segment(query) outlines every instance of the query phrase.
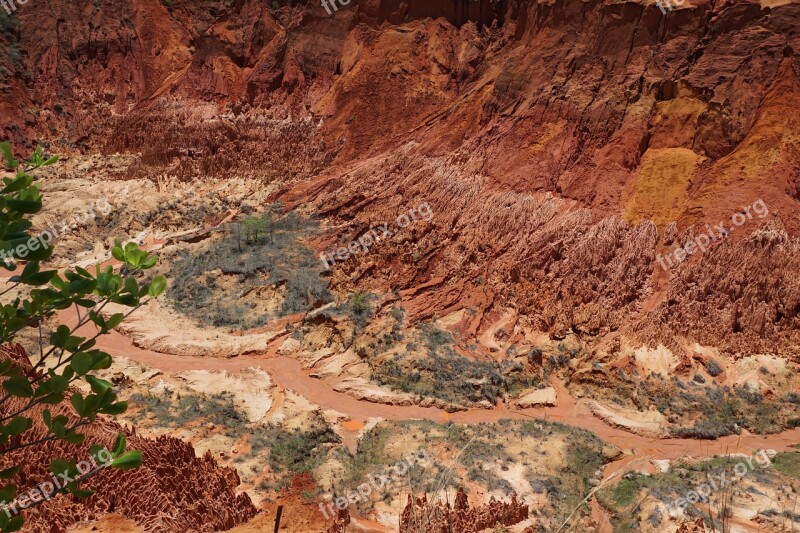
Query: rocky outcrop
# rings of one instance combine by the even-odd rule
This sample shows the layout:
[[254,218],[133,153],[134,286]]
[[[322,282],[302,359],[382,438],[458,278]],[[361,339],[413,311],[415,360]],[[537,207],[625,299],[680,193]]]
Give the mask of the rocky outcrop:
[[680,523],[680,524],[676,530],[676,533],[704,533],[708,531],[702,518],[691,520],[686,520]]
[[544,406],[557,406],[557,395],[555,389],[552,387],[547,387],[523,393],[520,398],[516,399],[513,403],[515,407],[523,409]]
[[588,406],[593,414],[607,423],[612,426],[622,428],[632,433],[639,435],[656,438],[665,438],[669,433],[667,421],[661,413],[655,410],[644,412],[636,411],[631,409],[617,408],[612,409],[602,405],[595,401],[590,401]]
[[336,515],[334,521],[326,531],[325,533],[345,533],[350,522],[349,512],[346,508],[342,510],[337,510]]
[[[798,254],[800,166],[797,132],[800,114],[792,103],[800,96],[800,2],[694,1],[664,13],[651,2],[509,0],[505,2],[355,0],[329,16],[321,5],[245,0],[224,5],[209,1],[174,0],[171,8],[156,0],[54,2],[21,5],[2,40],[19,54],[0,52],[9,97],[0,102],[0,128],[15,140],[64,139],[52,149],[99,149],[140,153],[139,160],[119,177],[170,174],[184,179],[234,175],[260,176],[287,208],[309,204],[335,229],[314,243],[322,250],[360,235],[372,225],[389,221],[425,201],[436,215],[396,233],[369,252],[333,269],[333,288],[411,291],[402,303],[413,322],[464,308],[476,308],[478,329],[488,326],[480,318],[511,304],[537,328],[560,337],[574,332],[589,340],[620,331],[634,343],[681,352],[692,341],[721,347],[725,353],[764,352],[789,354],[800,339],[800,299]],[[762,199],[770,215],[751,217],[726,238],[663,269],[664,257],[721,222],[731,229],[733,216]]]
[[519,523],[527,519],[529,513],[527,505],[517,501],[515,493],[511,498],[511,502],[501,502],[491,499],[490,503],[477,507],[471,507],[463,488],[458,488],[453,507],[448,503],[428,503],[426,495],[415,499],[409,495],[408,502],[402,513],[400,521],[400,533],[448,533],[452,531],[467,533],[474,533],[499,526],[511,526]]
[[[153,440],[138,435],[134,429],[122,427],[108,419],[100,419],[80,429],[87,435],[84,444],[76,445],[55,441],[0,454],[0,468],[4,469],[18,463],[23,468],[11,479],[18,485],[20,494],[52,478],[50,463],[57,458],[74,459],[78,462],[90,459],[89,445],[99,444],[111,449],[117,434],[126,434],[128,449],[142,450],[143,465],[136,470],[122,471],[106,467],[80,486],[97,492],[92,496],[81,500],[62,495],[24,513],[27,532],[64,532],[71,525],[96,519],[108,513],[116,513],[133,520],[147,532],[202,531],[217,531],[230,529],[251,519],[257,512],[247,494],[236,494],[239,478],[235,470],[219,466],[209,453],[197,458],[192,445],[166,435]],[[27,412],[34,420],[34,427],[24,435],[22,443],[35,441],[47,434],[38,408]],[[29,368],[25,354],[19,346],[3,347],[0,358],[12,357],[22,368]],[[3,416],[22,407],[22,401],[12,398],[0,406]],[[54,416],[62,413],[75,420],[72,410],[60,405],[49,407]]]

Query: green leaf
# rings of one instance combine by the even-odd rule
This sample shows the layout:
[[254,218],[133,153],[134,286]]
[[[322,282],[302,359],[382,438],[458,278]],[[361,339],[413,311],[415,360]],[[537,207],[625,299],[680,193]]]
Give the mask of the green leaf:
[[3,382],[3,388],[11,395],[24,398],[29,398],[33,396],[33,389],[28,379],[21,376],[17,376],[8,379]]
[[70,366],[75,370],[76,374],[81,375],[85,374],[91,370],[94,361],[92,356],[86,352],[76,352],[72,357],[70,362]]
[[32,427],[32,419],[24,417],[18,416],[11,420],[5,428],[6,432],[11,436],[17,436],[22,434]]
[[110,405],[100,410],[101,413],[106,414],[113,415],[115,416],[123,413],[127,410],[128,406],[128,402],[122,401]]
[[24,523],[24,518],[20,515],[16,515],[10,519],[6,525],[2,529],[3,533],[12,533],[18,531],[23,527]]
[[[53,277],[57,272],[50,270],[28,275],[22,275],[19,280],[22,284],[37,286],[44,285],[50,282]],[[33,262],[28,264],[34,264]]]
[[13,210],[27,214],[33,214],[37,213],[41,210],[42,204],[41,200],[24,200],[8,199],[6,202],[7,206]]
[[125,262],[125,254],[122,248],[116,246],[112,248],[111,253],[112,251],[112,256],[119,261],[124,262]]
[[63,402],[64,398],[65,397],[63,393],[52,393],[38,400],[41,403],[51,405],[55,405]]
[[105,447],[99,444],[94,444],[90,446],[90,455],[97,458],[97,454],[105,448]]
[[53,345],[57,347],[62,348],[66,345],[68,339],[69,339],[71,331],[69,327],[62,324],[55,331],[51,333],[50,342]]
[[123,294],[113,299],[114,302],[128,307],[133,307],[139,305],[140,300],[137,295]]
[[5,141],[0,144],[0,152],[2,155],[6,167],[13,169],[17,168],[19,166],[19,162],[14,158],[12,149],[9,142]]
[[96,353],[95,357],[95,361],[93,364],[93,370],[99,370],[108,369],[112,363],[112,358],[108,353],[97,350],[92,353]]
[[52,391],[58,393],[62,392],[66,392],[69,386],[69,378],[62,376],[57,375],[53,373],[47,383],[49,383]]
[[79,346],[84,342],[85,338],[77,336],[70,336],[65,343],[63,347],[70,352],[76,352]]
[[140,266],[140,268],[144,270],[152,268],[158,261],[158,257],[154,255],[150,255]]
[[70,431],[63,437],[60,439],[72,444],[78,445],[83,443],[85,439],[85,435],[77,433],[73,431]]
[[139,269],[142,261],[146,254],[139,250],[134,250],[130,252],[126,251],[126,263],[128,267],[134,270]]
[[138,297],[139,293],[138,284],[135,278],[131,277],[127,277],[124,284],[126,291]]
[[95,394],[103,394],[107,390],[111,388],[112,384],[105,380],[96,377],[94,376],[88,375],[84,377],[90,385],[92,390]]
[[63,459],[56,459],[51,462],[50,468],[53,474],[57,476],[66,472],[69,474],[74,473],[75,467],[74,462]]
[[23,172],[20,172],[15,179],[11,180],[1,191],[0,189],[0,194],[9,194],[20,190],[28,186],[32,183],[32,178],[28,175]]
[[142,463],[142,452],[138,450],[134,450],[128,452],[112,461],[111,466],[117,469],[126,470],[134,469],[140,467]]
[[164,275],[159,275],[154,277],[150,285],[149,292],[150,297],[157,297],[163,293],[167,286],[167,281]]
[[13,484],[7,484],[0,489],[0,501],[11,501],[15,496],[17,492],[17,487]]
[[50,280],[50,284],[54,287],[60,291],[64,291],[68,286],[66,282],[63,279],[56,275]]
[[85,351],[90,349],[96,345],[96,339],[89,339],[84,342],[78,347],[79,351]]
[[123,320],[125,315],[122,313],[117,313],[109,317],[106,321],[106,328],[110,330],[114,328],[120,324]]
[[75,410],[81,417],[85,416],[85,404],[83,396],[79,392],[75,392],[71,397],[71,402]]
[[70,492],[77,498],[80,499],[84,499],[89,497],[96,493],[95,492],[95,491],[87,489],[78,489],[80,490],[75,490]]
[[4,470],[0,471],[0,479],[9,479],[15,475],[21,468],[21,466],[17,465]]
[[54,420],[50,428],[57,438],[63,438],[66,434],[66,430],[63,421],[59,420]]
[[69,285],[70,292],[75,295],[82,294],[82,295],[91,294],[94,290],[96,286],[96,282],[92,279],[81,278],[71,282]]
[[113,457],[118,457],[125,451],[127,444],[126,438],[124,434],[120,433],[116,438],[113,448],[112,453]]

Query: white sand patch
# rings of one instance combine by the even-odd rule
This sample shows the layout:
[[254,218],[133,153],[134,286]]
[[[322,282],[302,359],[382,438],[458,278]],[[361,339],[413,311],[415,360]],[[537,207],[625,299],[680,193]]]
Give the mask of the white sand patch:
[[[282,332],[273,332],[238,335],[219,328],[207,327],[200,327],[189,319],[162,305],[159,300],[153,300],[129,316],[117,329],[125,335],[131,338],[135,345],[141,348],[168,354],[219,357],[231,357],[252,353],[266,352],[268,343]],[[107,316],[128,309],[110,303],[102,312]]]
[[662,345],[658,345],[656,349],[652,350],[644,346],[635,350],[634,355],[634,359],[638,368],[645,375],[649,375],[650,373],[659,374],[669,378],[679,363],[678,359],[669,349]]
[[541,406],[557,406],[557,393],[553,387],[547,387],[543,389],[538,389],[525,393],[518,399],[514,403],[515,406],[522,409]]
[[359,400],[363,400],[371,402],[392,405],[396,405],[409,406],[414,404],[414,398],[411,394],[395,393],[369,382],[362,378],[348,378],[343,381],[334,387],[334,391],[345,393]]
[[666,437],[668,433],[667,428],[667,422],[664,416],[660,412],[653,410],[645,412],[641,412],[633,409],[627,409],[615,407],[613,410],[595,401],[590,401],[588,405],[592,413],[613,426],[622,428],[639,435],[654,437]]
[[214,372],[203,370],[194,370],[181,373],[176,376],[177,379],[183,380],[188,388],[198,393],[213,394],[230,393],[235,405],[241,407],[249,422],[256,422],[263,419],[271,407],[273,401],[271,393],[272,381],[268,373],[259,369],[250,368],[236,375],[231,375],[226,372]]
[[437,325],[441,326],[442,328],[447,329],[456,325],[462,321],[466,312],[465,308],[451,313],[441,318],[436,321]]

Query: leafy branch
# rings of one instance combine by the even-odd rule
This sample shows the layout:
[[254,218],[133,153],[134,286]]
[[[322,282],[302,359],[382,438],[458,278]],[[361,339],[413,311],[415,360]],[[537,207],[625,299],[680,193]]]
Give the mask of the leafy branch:
[[[156,276],[143,284],[136,278],[156,265],[158,258],[142,250],[134,243],[116,242],[111,251],[113,257],[122,264],[121,268],[95,266],[95,273],[79,267],[66,269],[62,272],[42,269],[42,263],[52,255],[50,244],[31,235],[31,216],[42,210],[42,195],[30,171],[57,163],[58,156],[46,157],[40,145],[25,162],[16,160],[9,143],[0,143],[0,153],[5,167],[13,176],[3,178],[0,193],[0,267],[13,272],[0,296],[21,288],[30,287],[29,295],[0,305],[0,345],[9,345],[25,327],[34,327],[39,329],[39,347],[35,362],[29,359],[29,365],[16,364],[10,357],[0,361],[0,377],[3,394],[0,398],[0,455],[58,439],[76,445],[83,444],[87,436],[79,431],[94,422],[98,415],[119,415],[127,409],[127,402],[119,400],[110,383],[93,375],[96,371],[110,368],[112,356],[96,347],[97,338],[108,333],[142,305],[163,293],[167,284],[164,276]],[[16,498],[18,487],[10,481],[0,491],[4,512],[0,512],[0,533],[18,531],[25,520],[16,514],[17,508],[26,509],[43,503],[25,505],[25,498]],[[71,481],[58,489],[77,497],[88,497],[92,492],[79,489],[79,483],[95,474],[75,475],[75,461],[57,458],[51,465],[52,473],[69,477]],[[125,435],[118,435],[111,458],[110,466],[123,469],[135,468],[141,465],[141,451],[126,451]],[[58,325],[46,341],[41,332],[43,323],[58,313],[74,307],[78,318],[74,326]],[[26,441],[23,436],[34,427],[34,418],[40,419],[47,431],[44,437]],[[20,470],[22,465],[14,465],[0,472],[0,479],[11,480]],[[89,338],[78,335],[78,331],[90,322],[96,326],[98,332]],[[103,311],[107,304],[115,304],[129,309],[105,317]],[[89,385],[90,393],[84,393],[72,385],[82,381]],[[96,444],[90,448],[96,452],[100,447]]]

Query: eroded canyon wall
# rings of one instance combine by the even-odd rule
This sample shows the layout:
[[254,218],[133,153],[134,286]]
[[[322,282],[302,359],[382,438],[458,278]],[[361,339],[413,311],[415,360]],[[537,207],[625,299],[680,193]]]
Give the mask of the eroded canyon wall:
[[[132,177],[164,172],[190,179],[211,175],[255,175],[282,186],[278,197],[289,207],[309,201],[320,215],[344,228],[330,240],[357,238],[371,223],[392,220],[407,208],[427,200],[436,214],[432,222],[417,225],[336,271],[332,280],[341,287],[405,291],[412,320],[422,320],[462,307],[476,308],[479,316],[510,304],[540,328],[559,336],[571,332],[598,339],[622,333],[636,342],[685,350],[695,341],[735,353],[766,350],[792,354],[800,331],[797,245],[798,219],[798,121],[800,4],[794,2],[698,1],[664,12],[652,3],[587,1],[435,2],[368,1],[340,6],[331,17],[319,3],[285,5],[248,0],[225,2],[175,0],[170,8],[156,0],[104,2],[50,0],[23,5],[3,39],[16,53],[0,55],[6,74],[0,121],[5,135],[20,141],[50,139],[52,149],[142,152]],[[681,261],[665,256],[720,222],[737,231]],[[769,216],[752,216],[740,227],[732,228],[731,217],[761,200]]]

